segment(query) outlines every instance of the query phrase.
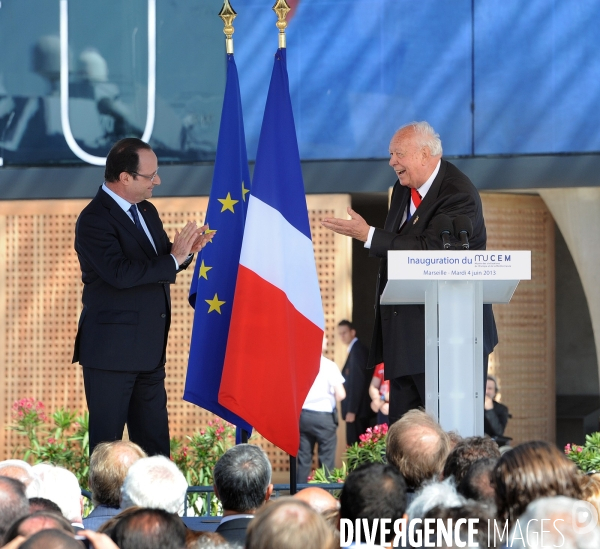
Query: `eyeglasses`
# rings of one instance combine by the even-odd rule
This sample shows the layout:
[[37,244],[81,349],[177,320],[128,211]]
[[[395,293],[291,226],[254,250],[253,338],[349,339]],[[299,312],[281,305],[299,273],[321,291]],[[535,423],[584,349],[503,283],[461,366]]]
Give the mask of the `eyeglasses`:
[[142,177],[151,181],[152,183],[158,174],[158,169],[151,175],[146,175],[135,172],[129,172],[133,175]]

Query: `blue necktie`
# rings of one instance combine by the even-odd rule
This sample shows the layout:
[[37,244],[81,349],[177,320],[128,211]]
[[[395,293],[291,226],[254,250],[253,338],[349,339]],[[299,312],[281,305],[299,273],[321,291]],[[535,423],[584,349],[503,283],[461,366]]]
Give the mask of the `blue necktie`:
[[129,211],[131,214],[133,218],[136,227],[145,235],[146,235],[139,218],[139,215],[138,210],[136,204],[134,204],[130,207]]

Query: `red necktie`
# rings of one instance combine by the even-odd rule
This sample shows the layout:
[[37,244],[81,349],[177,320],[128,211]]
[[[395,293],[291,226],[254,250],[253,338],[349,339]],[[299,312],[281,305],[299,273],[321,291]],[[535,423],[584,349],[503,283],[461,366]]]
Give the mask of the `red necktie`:
[[419,193],[416,188],[411,188],[411,198],[413,203],[415,207],[415,209],[418,208],[422,200],[422,199]]
[[[416,189],[412,188],[411,189],[411,200],[416,210],[420,204],[422,200],[421,196],[420,195]],[[412,217],[410,205],[410,203],[407,209],[407,217],[405,223],[409,221]]]

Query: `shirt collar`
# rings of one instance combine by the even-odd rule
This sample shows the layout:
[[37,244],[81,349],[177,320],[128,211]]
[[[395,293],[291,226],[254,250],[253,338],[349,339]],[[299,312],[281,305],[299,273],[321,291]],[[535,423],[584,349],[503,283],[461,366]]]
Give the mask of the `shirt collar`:
[[222,524],[229,521],[237,519],[250,519],[254,518],[254,515],[248,514],[237,514],[233,515],[230,515],[222,518],[220,522],[220,524]]
[[422,200],[429,190],[435,178],[439,172],[441,164],[441,158],[437,164],[434,170],[430,176],[422,186],[417,189]]
[[132,204],[125,199],[120,196],[113,191],[103,182],[102,188],[107,194],[113,198],[122,209],[128,214],[130,207],[131,209]]

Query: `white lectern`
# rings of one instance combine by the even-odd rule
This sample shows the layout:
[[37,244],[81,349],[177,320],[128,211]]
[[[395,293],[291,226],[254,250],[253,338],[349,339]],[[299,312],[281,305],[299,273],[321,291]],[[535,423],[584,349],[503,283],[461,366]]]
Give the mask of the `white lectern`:
[[425,304],[425,373],[426,411],[435,418],[446,431],[455,430],[463,437],[484,435],[483,411],[484,407],[483,352],[483,303],[509,303],[520,280],[531,280],[531,251],[447,250],[443,251],[389,251],[388,256],[388,282],[381,296],[381,305]]

